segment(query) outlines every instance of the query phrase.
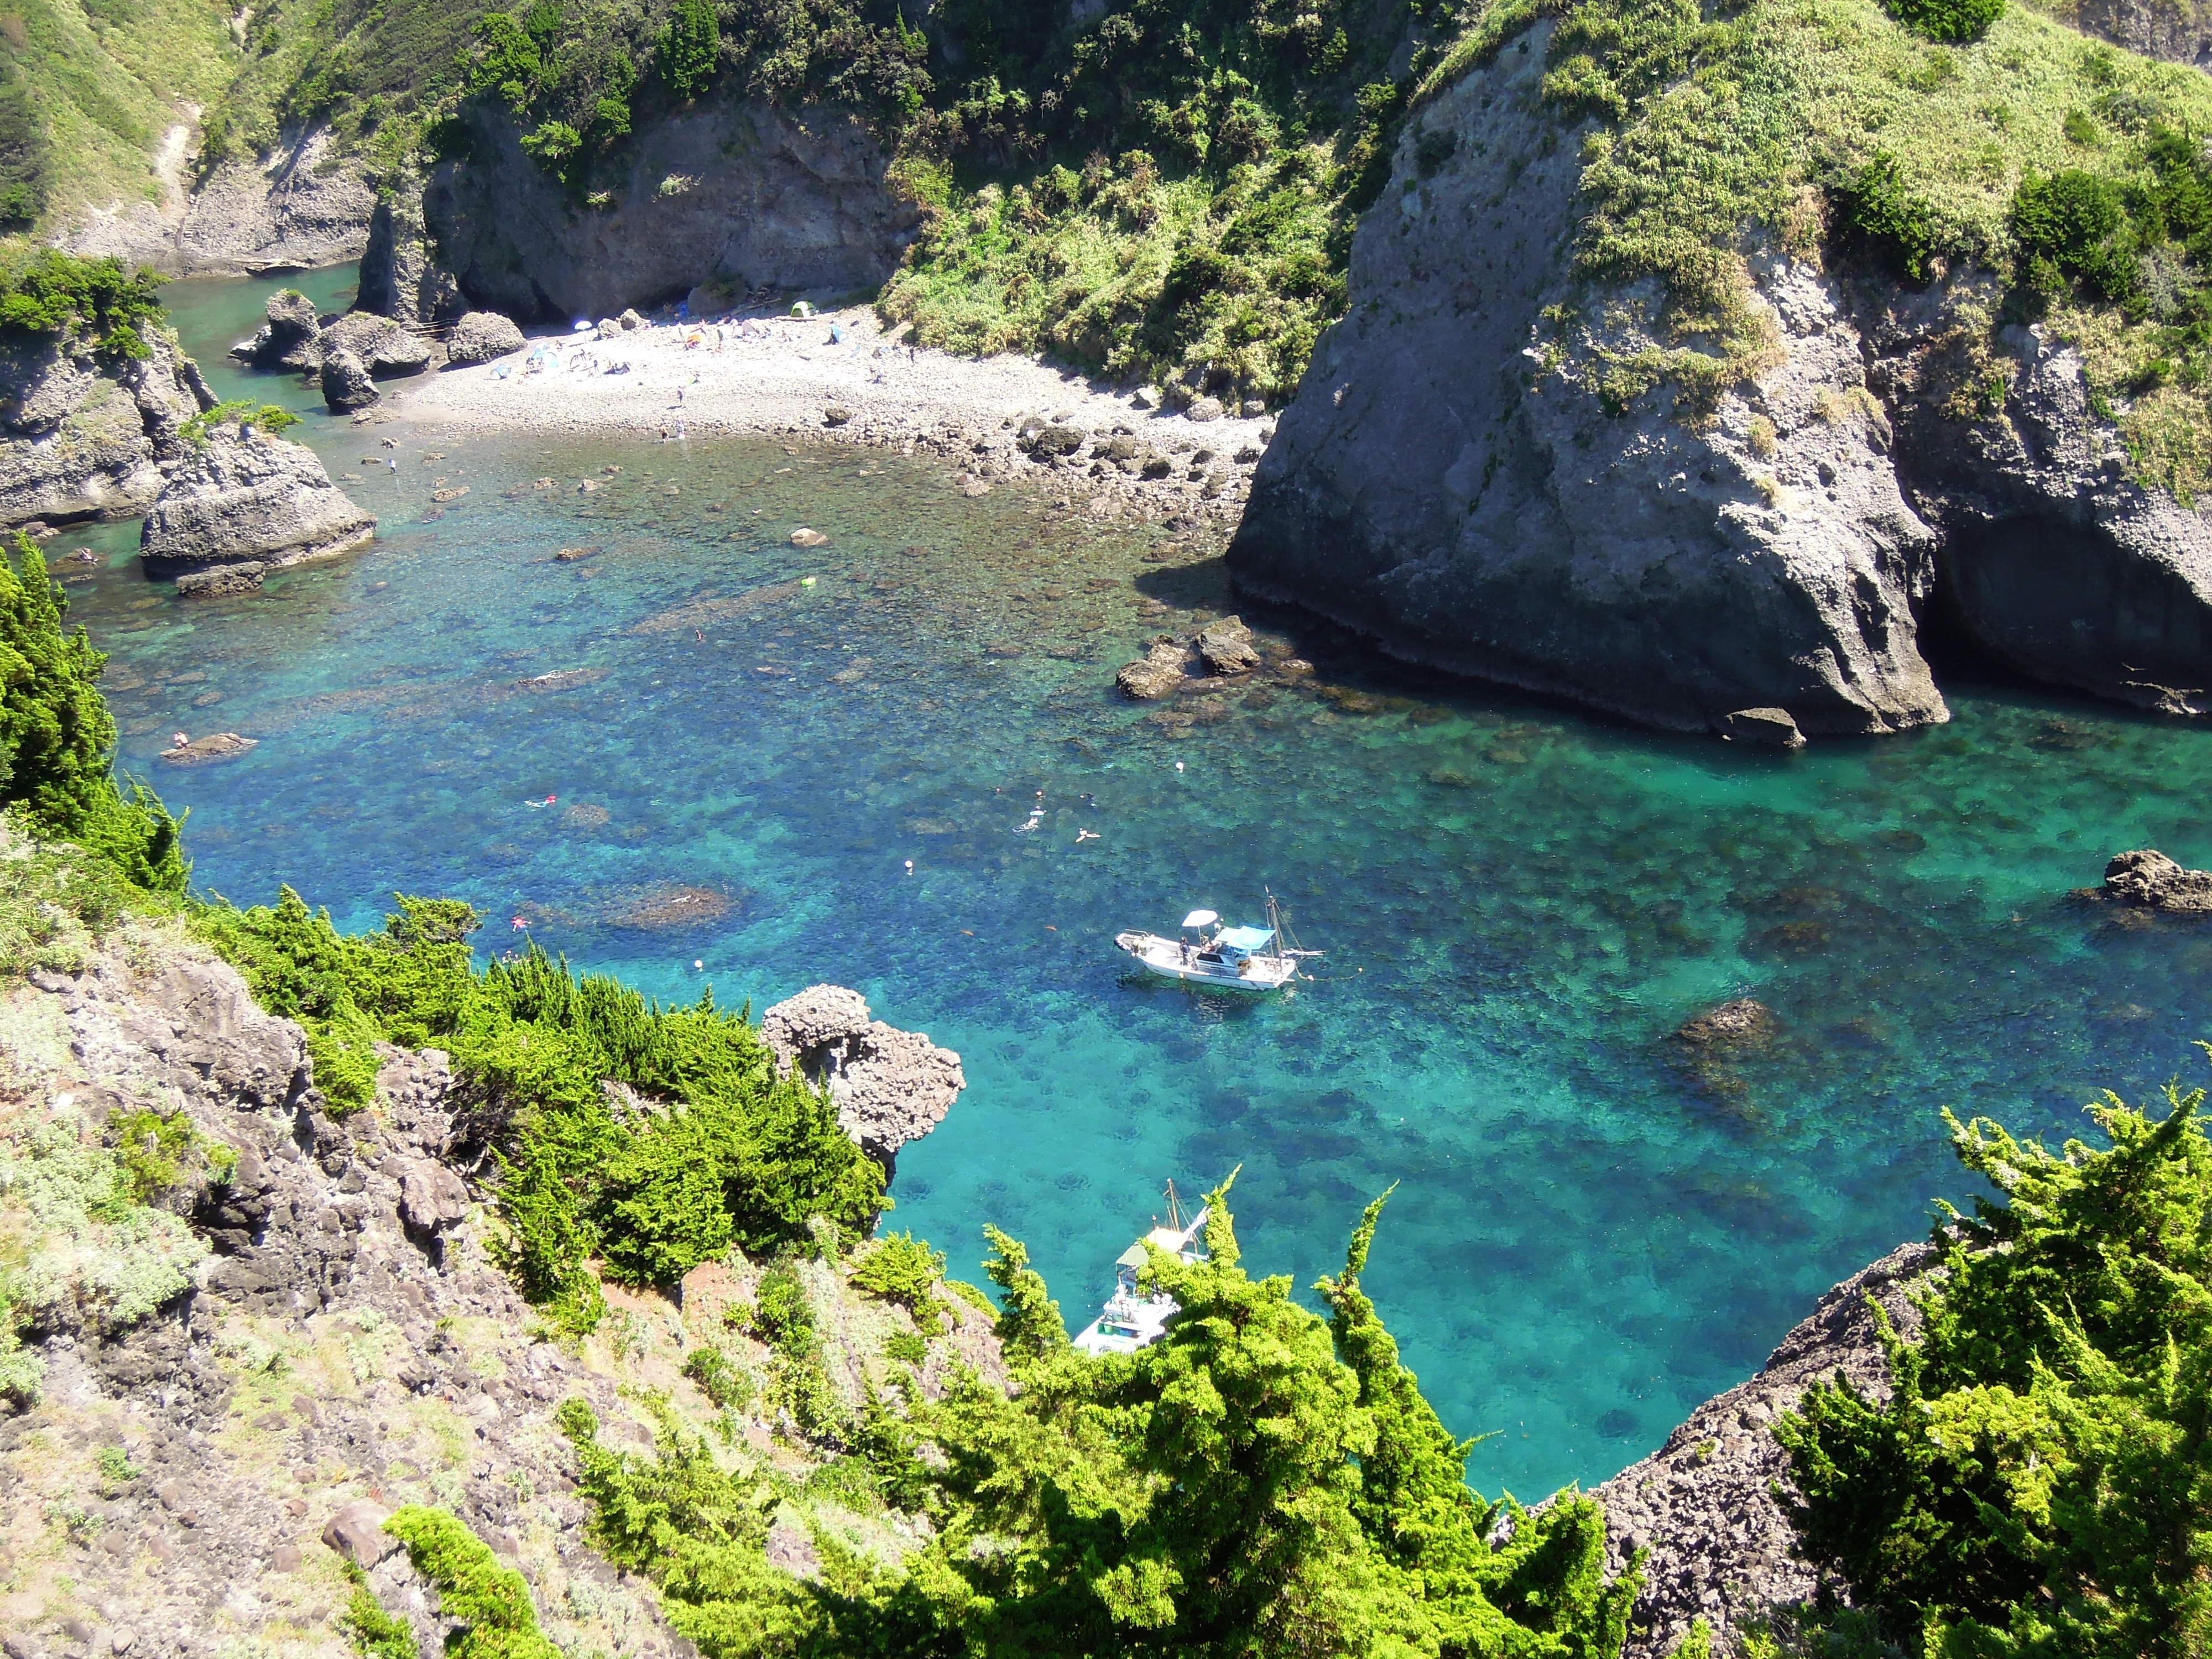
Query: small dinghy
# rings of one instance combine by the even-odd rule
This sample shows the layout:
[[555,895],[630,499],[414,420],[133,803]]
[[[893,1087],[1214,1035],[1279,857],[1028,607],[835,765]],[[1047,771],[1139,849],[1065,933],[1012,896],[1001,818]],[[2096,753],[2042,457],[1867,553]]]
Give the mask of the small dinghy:
[[1267,895],[1266,926],[1224,927],[1217,912],[1208,909],[1194,910],[1182,921],[1181,936],[1173,938],[1134,930],[1116,935],[1115,945],[1150,971],[1166,978],[1237,990],[1263,992],[1283,988],[1302,976],[1298,963],[1322,952],[1297,949],[1288,935],[1273,893]]

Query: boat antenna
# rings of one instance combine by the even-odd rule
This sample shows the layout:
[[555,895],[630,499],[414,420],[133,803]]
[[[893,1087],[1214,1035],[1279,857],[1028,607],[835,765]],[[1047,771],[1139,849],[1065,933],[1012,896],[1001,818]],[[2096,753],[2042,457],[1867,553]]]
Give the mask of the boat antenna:
[[1169,1224],[1171,1229],[1177,1231],[1183,1231],[1184,1224],[1180,1213],[1179,1199],[1173,1182],[1170,1178],[1167,1182],[1164,1194],[1169,1206]]

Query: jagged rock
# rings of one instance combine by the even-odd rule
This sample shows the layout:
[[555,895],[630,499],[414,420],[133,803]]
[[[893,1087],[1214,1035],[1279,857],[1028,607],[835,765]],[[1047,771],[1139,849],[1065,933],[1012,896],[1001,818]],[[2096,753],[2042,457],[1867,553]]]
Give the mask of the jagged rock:
[[297,372],[319,368],[321,359],[319,337],[323,325],[311,301],[299,291],[287,289],[272,295],[265,304],[264,324],[251,338],[233,347],[228,355],[252,366],[266,368],[289,368]]
[[511,319],[495,312],[473,311],[462,317],[454,325],[447,347],[447,366],[456,368],[481,364],[521,349],[525,343],[521,331]]
[[781,1067],[799,1069],[828,1085],[845,1130],[872,1157],[889,1166],[900,1147],[928,1133],[945,1115],[966,1082],[957,1053],[936,1047],[924,1034],[907,1032],[871,1018],[867,1003],[856,991],[818,984],[767,1011],[761,1031]]
[[1780,1028],[1773,1013],[1764,1005],[1750,997],[1729,1000],[1690,1018],[1673,1034],[1676,1040],[1696,1048],[1740,1047],[1760,1044],[1771,1039]]
[[405,1164],[399,1176],[401,1184],[400,1214],[408,1226],[419,1231],[431,1232],[448,1228],[467,1218],[470,1204],[468,1192],[458,1176],[443,1164],[423,1159]]
[[325,356],[319,381],[327,408],[335,412],[349,412],[375,404],[380,396],[366,366],[354,353],[342,347]]
[[393,319],[357,310],[338,318],[322,329],[318,341],[324,359],[342,349],[352,353],[377,380],[400,377],[422,372],[431,363],[432,349],[426,342]]
[[170,475],[142,526],[141,552],[149,573],[160,575],[194,568],[253,562],[277,567],[344,552],[370,541],[377,522],[332,485],[319,459],[303,445],[261,435],[241,439],[228,426],[214,433]]
[[1761,746],[1796,749],[1804,746],[1805,739],[1794,718],[1784,709],[1775,708],[1738,709],[1723,716],[1719,726],[1723,735],[1733,740]]
[[1123,665],[1116,674],[1116,685],[1124,695],[1134,700],[1152,700],[1170,695],[1188,678],[1189,653],[1187,647],[1170,640],[1156,641],[1144,658]]
[[647,320],[634,308],[624,308],[618,319],[625,331],[635,331],[647,327]]
[[149,356],[113,365],[100,362],[89,343],[73,334],[11,338],[0,345],[0,525],[125,518],[143,511],[161,490],[161,465],[178,457],[179,428],[186,420],[215,404],[197,369],[166,331],[149,330]]
[[1250,672],[1260,665],[1261,659],[1249,629],[1238,617],[1231,616],[1210,623],[1198,636],[1198,648],[1209,672],[1218,675],[1234,675]]
[[853,411],[848,407],[835,404],[825,407],[823,421],[826,426],[832,428],[842,427],[849,423],[853,417]]
[[2123,852],[2108,862],[2104,878],[2104,896],[2123,902],[2179,912],[2212,912],[2212,872],[2187,869],[2164,854],[2151,848]]
[[356,308],[408,324],[431,324],[459,317],[466,307],[455,278],[440,262],[422,217],[422,177],[411,165],[401,167],[381,193],[368,223],[366,245],[361,256]]
[[401,1547],[398,1540],[382,1529],[391,1512],[372,1501],[363,1498],[340,1509],[324,1527],[320,1537],[325,1545],[362,1570],[372,1568]]
[[1715,1629],[1717,1654],[1741,1653],[1737,1632],[1774,1607],[1802,1601],[1817,1588],[1815,1570],[1796,1553],[1796,1540],[1776,1487],[1787,1486],[1787,1455],[1771,1434],[1774,1422],[1798,1401],[1808,1384],[1841,1374],[1865,1395],[1886,1401],[1893,1382],[1869,1298],[1877,1301],[1909,1340],[1921,1322],[1906,1293],[1939,1266],[1937,1251],[1926,1243],[1901,1247],[1826,1293],[1810,1316],[1789,1333],[1755,1377],[1698,1407],[1658,1450],[1592,1490],[1606,1510],[1609,1573],[1621,1572],[1637,1547],[1650,1551],[1623,1659],[1658,1659],[1671,1653],[1700,1616]]
[[222,732],[204,737],[182,745],[173,745],[162,750],[160,757],[164,763],[179,766],[191,766],[232,758],[249,751],[258,744],[258,741],[234,732]]
[[247,562],[186,572],[176,579],[176,590],[180,598],[195,599],[228,597],[261,590],[266,565],[258,562]]

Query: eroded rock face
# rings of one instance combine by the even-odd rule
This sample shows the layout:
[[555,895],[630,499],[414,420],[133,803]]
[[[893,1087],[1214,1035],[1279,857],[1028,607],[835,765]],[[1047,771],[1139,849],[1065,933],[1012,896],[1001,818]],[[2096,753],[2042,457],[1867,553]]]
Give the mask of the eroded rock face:
[[[1588,288],[1573,273],[1582,147],[1540,99],[1549,25],[1541,23],[1410,120],[1390,185],[1363,220],[1353,249],[1350,314],[1327,335],[1260,468],[1229,565],[1246,591],[1297,602],[1372,634],[1393,654],[1569,698],[1659,726],[1747,734],[1745,716],[1809,737],[1896,732],[1948,718],[1919,643],[1930,610],[2021,673],[2149,707],[2192,714],[2212,706],[2212,520],[2132,482],[2117,432],[2092,410],[2078,356],[2031,328],[1989,333],[1998,295],[1966,278],[1918,293],[1843,277],[1771,245],[1747,256],[1753,299],[1769,337],[1755,376],[1701,404],[1621,369],[1670,345],[1661,293],[1649,283]],[[2000,404],[1977,410],[1966,393],[2002,379]]]
[[342,348],[325,357],[319,379],[326,406],[335,412],[349,412],[375,404],[380,397],[366,365],[351,352]]
[[919,220],[886,185],[884,153],[859,122],[818,109],[786,114],[763,104],[700,106],[640,128],[629,173],[608,209],[577,213],[562,188],[520,147],[521,132],[503,112],[487,106],[476,112],[470,155],[439,164],[422,194],[422,220],[471,304],[526,320],[608,317],[628,307],[677,299],[703,282],[733,288],[872,288],[889,276]]
[[323,327],[319,339],[325,356],[342,349],[351,352],[376,379],[395,378],[421,373],[429,366],[434,352],[425,341],[392,319],[356,310],[336,319]]
[[147,340],[151,353],[146,359],[103,362],[87,343],[72,336],[20,337],[0,348],[0,525],[127,517],[143,511],[161,489],[161,464],[177,456],[179,427],[214,402],[198,371],[167,336],[155,331]]
[[404,169],[380,197],[369,222],[366,246],[361,258],[356,308],[406,323],[434,323],[452,320],[466,309],[456,280],[439,262],[422,217],[422,180],[412,168]]
[[900,1147],[930,1133],[945,1117],[966,1082],[957,1053],[934,1046],[924,1034],[908,1032],[872,1018],[866,1000],[855,991],[818,984],[770,1008],[763,1018],[762,1033],[782,1068],[795,1067],[827,1085],[838,1107],[840,1121],[862,1148],[888,1168]]
[[454,325],[447,349],[448,367],[466,367],[487,362],[521,349],[526,341],[520,328],[509,319],[495,312],[469,312]]
[[344,552],[371,540],[377,522],[332,485],[319,459],[303,445],[260,435],[240,440],[235,428],[226,425],[177,467],[162,488],[142,528],[141,551],[149,574],[162,575],[212,565],[252,562],[279,567]]
[[296,289],[283,289],[270,295],[264,307],[264,321],[253,336],[233,347],[228,355],[241,362],[263,368],[289,368],[297,372],[310,372],[320,367],[319,334],[323,325],[311,301]]
[[2104,896],[2126,903],[2179,912],[2212,913],[2212,872],[2187,869],[2164,854],[2151,848],[2124,852],[2109,861],[2104,878]]
[[1905,1245],[1826,1292],[1810,1316],[1790,1332],[1755,1377],[1700,1406],[1656,1451],[1593,1490],[1607,1515],[1608,1572],[1620,1573],[1637,1548],[1649,1549],[1644,1588],[1632,1615],[1624,1659],[1657,1659],[1672,1652],[1700,1616],[1714,1628],[1717,1654],[1740,1654],[1739,1628],[1773,1607],[1805,1600],[1817,1587],[1814,1570],[1795,1553],[1796,1535],[1774,1487],[1787,1480],[1788,1457],[1771,1433],[1775,1420],[1796,1404],[1809,1384],[1840,1375],[1878,1401],[1888,1399],[1893,1382],[1868,1298],[1875,1298],[1908,1339],[1917,1333],[1920,1320],[1906,1293],[1935,1267],[1938,1256],[1930,1244]]

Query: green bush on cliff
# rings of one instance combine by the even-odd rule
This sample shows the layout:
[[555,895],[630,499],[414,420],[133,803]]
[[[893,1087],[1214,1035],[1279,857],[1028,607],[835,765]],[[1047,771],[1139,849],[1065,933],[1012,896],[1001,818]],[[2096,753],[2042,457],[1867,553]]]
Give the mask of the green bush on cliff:
[[125,793],[112,771],[118,735],[96,684],[106,656],[93,649],[83,629],[65,629],[66,595],[50,578],[43,556],[27,537],[16,534],[11,556],[0,551],[0,801],[34,837],[78,843],[106,861],[125,881],[149,893],[180,893],[189,876],[180,842],[180,821],[170,815],[150,789],[135,781]]
[[2169,1086],[2162,1114],[2132,1109],[2111,1094],[2089,1111],[2112,1143],[2103,1151],[2071,1141],[2059,1152],[2014,1139],[1987,1120],[1948,1121],[1960,1160],[1998,1191],[1943,1241],[1948,1277],[1921,1297],[1925,1320],[1917,1341],[1890,1343],[1896,1395],[1881,1407],[1843,1384],[1816,1386],[1778,1428],[1802,1502],[1796,1516],[1808,1553],[1838,1570],[1904,1648],[1937,1659],[2042,1659],[2089,1653],[2180,1659],[2212,1644],[2212,1147],[2199,1121],[2205,1092]]
[[1292,1300],[1288,1279],[1251,1279],[1243,1269],[1224,1188],[1211,1196],[1207,1261],[1195,1266],[1156,1253],[1150,1273],[1183,1309],[1162,1342],[1133,1355],[1092,1358],[1036,1337],[1042,1284],[1021,1299],[1026,1334],[1008,1346],[1020,1386],[1012,1396],[971,1376],[939,1402],[912,1401],[903,1426],[878,1412],[864,1428],[881,1486],[930,1517],[926,1540],[894,1568],[817,1529],[822,1577],[806,1583],[769,1569],[762,1549],[775,1497],[759,1475],[724,1471],[701,1443],[665,1424],[656,1458],[608,1450],[581,1401],[563,1407],[561,1423],[579,1449],[593,1539],[616,1564],[653,1577],[676,1626],[713,1659],[860,1653],[1200,1656],[1373,1654],[1607,1659],[1621,1650],[1637,1577],[1605,1581],[1602,1518],[1595,1502],[1569,1492],[1538,1513],[1474,1497],[1463,1479],[1468,1449],[1438,1423],[1359,1283],[1380,1203],[1364,1217],[1341,1275],[1321,1285],[1333,1312],[1327,1324]]
[[527,1583],[520,1573],[501,1564],[489,1546],[449,1510],[421,1505],[406,1505],[385,1522],[385,1530],[404,1545],[412,1565],[437,1589],[441,1614],[458,1623],[443,1644],[449,1659],[563,1659],[559,1649],[540,1632]]
[[82,258],[54,248],[33,249],[20,242],[0,243],[0,337],[76,333],[107,359],[143,358],[148,353],[143,328],[159,323],[162,313],[157,290],[164,279],[148,269],[127,267],[116,258]]

